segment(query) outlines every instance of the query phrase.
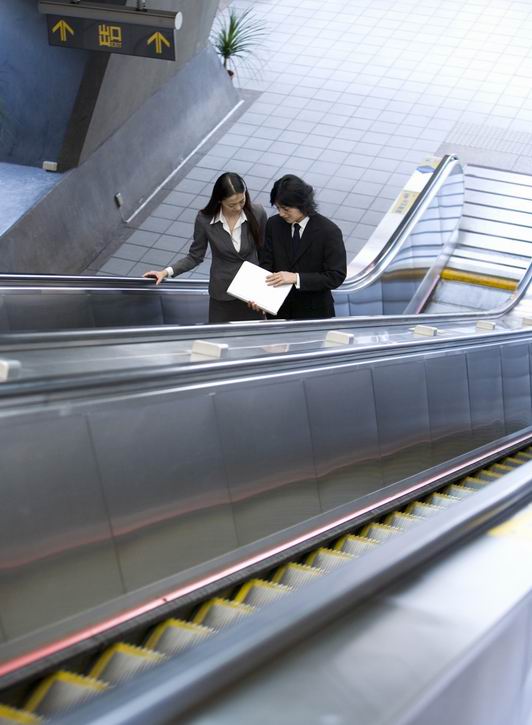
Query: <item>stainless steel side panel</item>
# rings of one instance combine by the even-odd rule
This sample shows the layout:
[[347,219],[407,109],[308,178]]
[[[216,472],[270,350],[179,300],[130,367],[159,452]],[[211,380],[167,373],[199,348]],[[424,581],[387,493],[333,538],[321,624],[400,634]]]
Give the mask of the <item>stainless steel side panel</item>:
[[163,322],[167,324],[189,325],[208,322],[208,317],[209,297],[207,293],[201,294],[192,292],[179,294],[171,293],[161,295],[160,300],[162,308]]
[[305,387],[315,464],[322,510],[324,511],[379,489],[383,483],[379,455],[377,423],[371,370],[359,368],[333,374],[321,373],[306,380]]
[[428,396],[432,455],[432,461],[435,465],[469,450],[473,448],[466,359],[464,353],[459,352],[438,356],[427,357],[425,364]]
[[136,399],[114,406],[109,410],[91,415],[90,423],[125,586],[128,591],[186,569],[235,548],[237,544],[212,396],[206,391],[196,392],[169,392],[164,396],[158,395],[143,403]]
[[522,429],[532,423],[532,405],[530,375],[529,348],[527,344],[504,345],[501,350],[503,395],[505,427],[507,434]]
[[399,480],[430,466],[432,462],[428,404],[424,360],[398,361],[376,364],[373,370],[373,375],[382,469],[384,484]]
[[504,435],[504,415],[502,391],[501,364],[500,352],[498,347],[467,352],[468,377],[474,448]]
[[149,289],[145,293],[126,290],[122,291],[116,290],[92,291],[91,296],[91,307],[96,327],[159,325],[163,323],[163,316],[160,295],[149,294]]
[[2,298],[0,298],[0,331],[5,332],[10,330],[9,324],[9,320],[6,307],[5,300]]
[[33,416],[31,420],[0,419],[0,438],[3,442],[0,460],[1,504],[0,549],[0,619],[7,638],[14,638],[50,622],[59,620],[123,593],[120,571],[116,558],[97,466],[84,417],[71,414],[60,417],[53,413]]
[[90,296],[82,290],[66,291],[42,290],[14,290],[2,293],[8,321],[8,330],[21,331],[52,329],[95,328],[95,322],[90,304]]
[[321,510],[313,461],[312,446],[302,379],[290,380],[250,382],[236,388],[218,392],[215,401],[217,419],[223,448],[225,468],[228,480],[239,544],[245,544],[318,514]]

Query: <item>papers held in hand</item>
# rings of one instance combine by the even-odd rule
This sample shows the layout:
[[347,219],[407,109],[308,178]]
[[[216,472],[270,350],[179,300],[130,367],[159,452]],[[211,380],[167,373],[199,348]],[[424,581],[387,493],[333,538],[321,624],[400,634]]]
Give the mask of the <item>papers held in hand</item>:
[[252,301],[267,312],[275,316],[293,286],[289,284],[276,287],[266,285],[266,278],[271,272],[246,261],[241,266],[227,290],[228,294],[246,302]]

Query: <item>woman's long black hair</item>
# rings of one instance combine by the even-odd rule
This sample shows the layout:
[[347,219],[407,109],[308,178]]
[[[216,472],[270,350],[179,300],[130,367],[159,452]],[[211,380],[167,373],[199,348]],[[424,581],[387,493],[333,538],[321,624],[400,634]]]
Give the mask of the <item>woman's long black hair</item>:
[[236,194],[245,193],[245,198],[244,211],[246,215],[249,228],[257,250],[262,246],[259,225],[252,207],[250,197],[245,182],[239,174],[232,172],[226,172],[218,178],[214,184],[211,196],[205,208],[200,212],[212,218],[219,212],[222,201]]

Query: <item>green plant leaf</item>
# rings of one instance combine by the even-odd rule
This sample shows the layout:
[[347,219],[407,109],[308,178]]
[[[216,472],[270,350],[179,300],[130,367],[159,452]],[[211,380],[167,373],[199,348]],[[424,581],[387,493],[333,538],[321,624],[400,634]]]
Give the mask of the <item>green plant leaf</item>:
[[216,50],[223,60],[224,68],[235,58],[241,58],[252,53],[254,49],[261,45],[263,40],[267,34],[267,27],[265,23],[254,18],[251,7],[239,14],[231,8],[227,16],[221,19],[213,33],[211,39]]

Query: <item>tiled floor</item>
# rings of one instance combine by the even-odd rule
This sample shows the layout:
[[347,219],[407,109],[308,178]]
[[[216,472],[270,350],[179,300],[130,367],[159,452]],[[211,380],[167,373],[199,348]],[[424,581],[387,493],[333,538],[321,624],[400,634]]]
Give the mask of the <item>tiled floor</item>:
[[[269,36],[251,67],[239,66],[237,82],[242,88],[258,92],[243,114],[206,148],[157,197],[146,219],[140,214],[132,221],[130,237],[101,268],[101,273],[138,276],[148,268],[170,265],[188,250],[194,215],[206,200],[213,181],[223,170],[235,170],[244,176],[255,199],[267,206],[272,181],[287,172],[297,173],[316,187],[320,210],[342,227],[351,256],[363,245],[417,164],[453,137],[453,129],[478,127],[509,136],[532,130],[532,3],[528,0],[362,0],[239,0],[232,4],[239,9],[250,7],[268,23]],[[208,260],[189,275],[208,275]]]

